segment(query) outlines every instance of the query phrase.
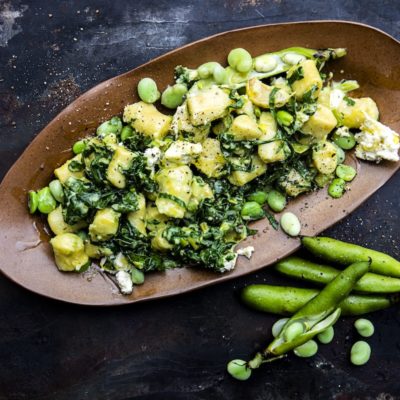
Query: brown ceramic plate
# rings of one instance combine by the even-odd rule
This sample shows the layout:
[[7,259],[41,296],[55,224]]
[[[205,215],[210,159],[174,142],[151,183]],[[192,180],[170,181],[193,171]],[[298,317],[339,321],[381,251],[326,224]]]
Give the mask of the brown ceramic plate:
[[[29,290],[48,297],[68,302],[89,305],[119,305],[174,295],[250,273],[270,264],[299,248],[299,240],[287,238],[281,231],[274,231],[265,220],[255,223],[258,234],[247,239],[241,246],[252,245],[257,249],[250,261],[241,257],[235,270],[222,275],[199,269],[186,268],[150,274],[143,285],[136,288],[131,296],[121,296],[114,284],[102,274],[91,276],[59,272],[55,266],[44,223],[40,217],[33,217],[28,214],[26,203],[26,191],[47,185],[55,168],[71,156],[70,149],[75,140],[93,132],[99,123],[122,111],[124,106],[137,100],[136,87],[139,80],[146,76],[151,76],[163,87],[171,82],[174,67],[179,64],[193,67],[209,60],[215,60],[224,63],[228,52],[232,47],[243,47],[249,50],[254,56],[292,46],[301,46],[313,48],[336,47],[346,47],[349,54],[345,58],[329,63],[327,69],[334,72],[337,80],[343,77],[358,80],[361,86],[358,96],[371,96],[378,104],[381,114],[381,120],[396,130],[400,129],[398,110],[400,102],[400,43],[383,32],[364,25],[333,21],[280,24],[254,27],[224,33],[184,46],[131,71],[102,83],[81,96],[57,116],[33,141],[7,174],[0,187],[0,237],[1,271],[12,280]],[[315,235],[337,222],[356,208],[389,179],[399,167],[399,163],[383,163],[378,166],[353,159],[347,160],[356,167],[359,173],[348,192],[340,199],[334,200],[328,197],[325,189],[303,196],[291,202],[288,209],[299,215],[303,224],[302,234]]]

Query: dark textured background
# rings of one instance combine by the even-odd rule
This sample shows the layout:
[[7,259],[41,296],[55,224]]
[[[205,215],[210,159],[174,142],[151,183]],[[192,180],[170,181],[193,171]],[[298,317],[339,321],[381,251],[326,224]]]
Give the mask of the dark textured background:
[[[275,318],[248,310],[237,301],[234,291],[246,284],[274,280],[271,271],[265,271],[178,297],[120,308],[95,309],[63,304],[31,294],[0,275],[0,399],[142,399],[191,399],[400,399],[400,312],[398,307],[371,315],[377,333],[369,340],[373,350],[371,361],[364,367],[352,367],[348,360],[349,349],[356,336],[352,327],[353,319],[341,320],[337,325],[334,344],[322,346],[317,356],[309,360],[292,357],[263,368],[246,383],[233,381],[225,372],[226,361],[234,357],[247,357],[270,339],[270,328]],[[168,1],[164,0],[106,1],[55,1],[37,0],[33,1],[0,1],[0,174],[3,175],[30,141],[63,107],[95,84],[128,70],[172,49],[200,38],[229,29],[273,22],[318,19],[343,19],[364,22],[377,27],[400,39],[400,1],[356,0],[352,1],[282,0]],[[399,208],[398,191],[399,173],[358,210],[326,234],[370,246],[399,257]]]

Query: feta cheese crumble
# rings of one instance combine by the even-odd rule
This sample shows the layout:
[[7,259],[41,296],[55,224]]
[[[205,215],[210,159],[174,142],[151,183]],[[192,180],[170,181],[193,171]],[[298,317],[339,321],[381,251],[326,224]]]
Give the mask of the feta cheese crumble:
[[253,246],[248,246],[244,248],[242,248],[237,250],[237,254],[240,255],[244,256],[249,259],[252,257],[254,250],[255,250]]
[[232,270],[235,268],[236,263],[238,255],[239,254],[235,254],[233,258],[230,260],[225,260],[224,264],[224,268],[220,270],[222,271],[220,272],[224,272]]
[[329,101],[330,99],[330,108],[332,109],[336,109],[339,107],[345,96],[345,93],[341,90],[336,88],[331,90]]
[[133,289],[133,283],[131,277],[129,273],[125,271],[118,271],[115,276],[116,276],[117,283],[120,289],[121,293],[127,295],[132,293]]
[[399,135],[393,130],[381,123],[371,118],[366,115],[365,122],[360,126],[361,131],[354,136],[358,144],[355,153],[358,158],[370,161],[380,162],[382,159],[392,161],[399,161],[399,157],[398,153],[400,145]]
[[335,132],[336,135],[342,137],[350,137],[351,135],[349,128],[345,126],[343,126],[338,128],[337,128]]
[[242,248],[237,250],[234,256],[231,260],[226,260],[224,263],[224,268],[220,271],[223,272],[229,271],[234,269],[237,261],[238,256],[240,255],[244,256],[249,259],[252,257],[254,250],[255,250],[253,246],[248,246],[244,248]]
[[151,148],[146,149],[144,153],[144,157],[146,158],[148,167],[152,169],[156,164],[160,161],[162,152],[161,151],[159,148],[155,147],[151,147]]

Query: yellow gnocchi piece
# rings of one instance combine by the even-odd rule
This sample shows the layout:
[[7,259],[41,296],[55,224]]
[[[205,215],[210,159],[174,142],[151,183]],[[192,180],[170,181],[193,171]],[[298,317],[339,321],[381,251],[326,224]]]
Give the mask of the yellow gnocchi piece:
[[64,233],[54,237],[50,240],[54,253],[56,264],[59,270],[68,272],[75,271],[79,271],[83,266],[89,262],[89,258],[85,252],[84,244],[82,239],[79,236],[72,233]]
[[297,65],[291,68],[288,72],[288,79],[292,76],[295,71],[301,68],[303,72],[303,78],[294,81],[291,85],[292,88],[295,93],[296,100],[302,100],[305,94],[315,87],[316,89],[313,95],[313,98],[317,98],[322,87],[323,83],[319,72],[317,68],[314,60],[306,60],[301,62]]
[[62,207],[60,204],[56,209],[49,213],[47,219],[49,225],[54,234],[59,235],[65,233],[71,233],[76,232],[83,228],[87,226],[86,222],[82,221],[72,225],[67,224],[64,219],[62,211]]
[[337,164],[337,147],[333,143],[329,142],[323,142],[314,147],[312,154],[312,157],[315,168],[322,174],[327,175],[333,174],[336,168]]
[[95,241],[95,242],[108,240],[118,232],[120,214],[116,212],[110,208],[105,208],[96,212],[93,222],[89,226],[89,233],[91,240]]
[[136,155],[130,151],[122,146],[118,146],[115,151],[107,169],[107,177],[108,181],[118,188],[121,189],[125,188],[126,184],[126,178],[122,171],[128,169],[131,165],[132,161]]
[[135,228],[142,234],[145,235],[147,234],[146,229],[146,200],[143,194],[139,193],[141,194],[138,194],[138,208],[136,211],[128,213],[127,218],[130,224]]
[[215,85],[210,87],[188,95],[187,104],[191,123],[195,126],[206,125],[215,120],[221,118],[227,114],[228,108],[234,101],[230,98],[227,92]]
[[156,200],[156,205],[160,213],[175,218],[183,218],[186,210],[186,206],[189,201],[191,194],[191,187],[193,174],[191,170],[187,165],[167,168],[162,169],[157,175],[156,180],[159,185],[159,194]]
[[173,117],[160,113],[155,106],[141,101],[137,103],[132,104],[125,107],[123,117],[124,122],[129,123],[138,132],[144,135],[149,136],[156,140],[160,140],[164,138],[168,132],[170,128]]
[[331,110],[327,107],[323,105],[319,104],[316,111],[301,128],[302,133],[313,136],[316,140],[320,141],[324,141],[327,137],[330,132],[334,129],[337,123],[335,116]]
[[81,163],[82,161],[82,156],[83,155],[79,154],[78,155],[67,161],[60,167],[54,170],[55,175],[60,181],[63,184],[70,178],[72,177],[78,179],[80,179],[84,177],[84,171],[70,171],[69,166],[73,161]]
[[365,98],[351,99],[355,104],[351,104],[343,100],[337,109],[337,115],[340,123],[349,128],[360,128],[365,120],[365,115],[366,115],[375,120],[378,120],[379,116],[379,111],[375,102],[371,98],[367,97]]
[[211,178],[216,178],[220,176],[224,168],[226,161],[221,150],[221,148],[219,140],[211,138],[207,138],[202,144],[203,149],[198,158],[193,164],[203,173],[207,176]]
[[262,132],[259,128],[256,121],[247,115],[243,114],[236,117],[233,121],[229,132],[233,135],[233,139],[238,141],[243,140],[251,140],[258,139],[262,136]]
[[267,164],[285,160],[290,153],[290,150],[284,140],[275,140],[268,143],[258,145],[258,154],[260,158],[263,162]]
[[228,177],[228,179],[233,185],[238,186],[242,186],[256,178],[266,172],[267,168],[266,164],[262,162],[262,160],[256,155],[252,155],[252,171],[248,172],[242,171],[235,171],[231,173]]

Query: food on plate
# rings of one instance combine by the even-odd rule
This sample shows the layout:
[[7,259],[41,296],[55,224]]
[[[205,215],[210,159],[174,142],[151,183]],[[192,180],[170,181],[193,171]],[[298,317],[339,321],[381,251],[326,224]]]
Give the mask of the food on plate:
[[[356,170],[345,164],[345,151],[356,147],[356,156],[374,161],[398,159],[398,134],[377,121],[380,112],[372,98],[354,98],[349,94],[360,86],[353,80],[335,81],[332,73],[322,71],[327,61],[345,56],[345,48],[319,50],[294,47],[254,57],[246,50],[240,48],[229,51],[227,68],[212,60],[195,68],[176,66],[175,82],[160,92],[152,77],[141,78],[137,88],[140,101],[126,106],[122,114],[101,123],[93,135],[81,139],[72,146],[73,156],[54,171],[55,178],[45,188],[29,192],[29,210],[47,215],[48,224],[56,236],[51,240],[58,268],[63,271],[83,272],[95,261],[97,266],[111,275],[124,294],[131,294],[134,285],[143,283],[145,273],[183,266],[198,266],[221,272],[232,271],[239,255],[251,255],[254,249],[250,246],[237,252],[235,246],[255,231],[248,226],[251,221],[266,217],[275,230],[280,225],[271,211],[282,212],[290,198],[329,185],[328,193],[335,198],[344,195],[348,183],[356,177]],[[286,212],[280,219],[283,230],[291,236],[298,236],[301,226],[298,216]],[[165,108],[156,108],[158,100]]]

